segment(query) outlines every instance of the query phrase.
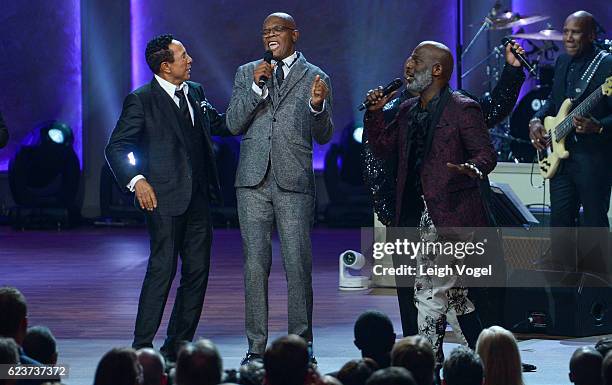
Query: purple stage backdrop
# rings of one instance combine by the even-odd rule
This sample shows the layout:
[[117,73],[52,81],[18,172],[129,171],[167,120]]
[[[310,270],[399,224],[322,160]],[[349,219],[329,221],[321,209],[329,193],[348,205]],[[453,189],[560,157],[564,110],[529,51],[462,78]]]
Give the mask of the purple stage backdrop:
[[82,159],[82,113],[80,0],[16,1],[3,1],[0,16],[0,82],[2,89],[0,96],[0,107],[11,136],[8,146],[0,151],[0,171],[7,169],[9,160],[18,148],[20,143],[30,131],[39,123],[46,120],[57,119],[69,124],[74,131],[75,143],[74,147],[80,159]]
[[[240,0],[176,0],[170,4],[161,0],[130,0],[131,33],[124,38],[131,43],[131,60],[125,61],[125,67],[111,70],[131,73],[130,88],[135,88],[150,80],[152,76],[143,58],[146,41],[156,34],[171,32],[185,44],[194,60],[192,79],[203,84],[208,97],[219,110],[225,110],[229,102],[235,69],[241,64],[261,57],[263,52],[260,34],[262,21],[267,14],[276,11],[285,11],[294,15],[301,33],[298,48],[308,60],[319,66],[331,76],[334,95],[335,142],[339,139],[344,128],[353,124],[359,125],[363,115],[356,108],[367,90],[401,75],[404,61],[414,46],[422,40],[438,40],[448,45],[454,53],[457,10],[455,0],[432,2],[398,0],[394,1],[365,1],[343,0],[327,2],[289,0],[281,3],[269,0],[254,1]],[[4,2],[0,23],[0,82],[5,90],[0,95],[0,108],[11,131],[11,140],[7,148],[0,151],[0,171],[5,169],[20,142],[36,123],[49,119],[60,119],[70,124],[75,132],[77,153],[82,160],[82,152],[102,154],[104,142],[89,143],[82,151],[83,126],[88,127],[82,116],[82,87],[81,52],[96,52],[96,47],[81,47],[81,23],[80,10],[84,0],[56,0],[29,2],[10,0]],[[610,8],[606,2],[592,0],[580,3],[566,0],[533,2],[525,0],[514,0],[515,9],[524,14],[548,14],[553,26],[559,30],[566,15],[580,7],[593,12],[605,28],[610,27]],[[472,14],[464,15],[464,35],[466,41],[477,26],[492,4],[482,0],[475,0],[463,5]],[[464,86],[475,94],[481,93],[482,76],[471,79]],[[108,115],[119,114],[122,100],[104,102]],[[315,166],[321,169],[327,146],[316,146],[315,151]],[[536,31],[545,27],[545,22],[527,27],[528,31]],[[475,63],[486,51],[473,53],[469,60]],[[105,134],[107,138],[113,128],[110,124]],[[107,23],[99,28],[117,28]],[[118,116],[109,116],[109,120],[116,121]]]
[[[322,68],[331,78],[334,100],[335,141],[339,138],[344,127],[355,121],[360,122],[363,116],[355,107],[361,102],[367,90],[401,75],[404,61],[415,44],[426,37],[444,42],[453,48],[455,36],[455,0],[432,3],[408,1],[355,1],[351,0],[326,2],[308,1],[287,1],[280,3],[276,1],[221,1],[191,2],[188,7],[167,7],[163,0],[131,0],[132,37],[132,87],[137,87],[150,80],[152,76],[143,57],[147,40],[156,34],[171,32],[184,43],[193,59],[192,79],[203,84],[209,98],[218,109],[224,110],[229,103],[235,71],[239,65],[262,57],[264,49],[260,35],[263,19],[272,12],[283,11],[293,14],[301,34],[297,47],[309,61]],[[328,146],[316,146],[314,152],[315,168],[322,168],[325,152]]]

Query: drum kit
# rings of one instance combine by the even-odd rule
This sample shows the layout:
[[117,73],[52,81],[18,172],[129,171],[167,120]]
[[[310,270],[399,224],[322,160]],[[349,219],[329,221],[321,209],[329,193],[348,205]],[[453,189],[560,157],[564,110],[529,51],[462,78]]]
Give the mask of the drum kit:
[[[518,33],[511,34],[510,37],[518,41],[525,50],[525,55],[535,70],[535,75],[528,74],[528,80],[533,85],[531,90],[522,96],[510,117],[490,131],[495,149],[498,155],[498,161],[519,163],[523,162],[530,163],[534,161],[535,151],[529,140],[528,124],[537,111],[545,104],[552,86],[554,70],[554,61],[557,55],[561,51],[558,45],[563,41],[563,33],[553,29],[550,24],[544,29],[537,32],[525,33],[521,27],[549,20],[550,16],[538,15],[525,16],[514,12],[499,12],[500,7],[497,3],[481,24],[480,28],[461,54],[462,60],[470,50],[480,35],[486,31],[498,31],[518,29]],[[487,63],[487,73],[490,77],[491,85],[495,84],[499,79],[505,63],[504,46],[495,46],[489,55],[461,74],[462,80],[483,64]],[[610,40],[604,40],[599,42],[600,48],[612,51],[612,45]],[[491,58],[495,59],[490,66]]]
[[[556,43],[563,40],[563,34],[549,26],[541,31],[533,33],[523,33],[522,27],[547,20],[550,16],[536,15],[526,16],[513,12],[499,12],[499,7],[495,6],[485,18],[480,28],[462,53],[462,58],[467,54],[480,35],[485,31],[497,31],[512,30],[519,27],[519,32],[509,36],[519,41],[525,50],[526,56],[535,69],[536,76],[527,74],[535,84],[535,88],[525,94],[516,107],[510,118],[490,130],[494,147],[498,155],[498,161],[515,162],[531,162],[535,154],[528,137],[528,122],[547,99],[552,83],[552,64],[555,54],[559,49]],[[488,56],[463,73],[460,77],[464,78],[483,64],[487,63],[487,73],[490,77],[491,85],[498,82],[505,63],[504,46],[495,46]],[[490,66],[491,58],[495,59]]]

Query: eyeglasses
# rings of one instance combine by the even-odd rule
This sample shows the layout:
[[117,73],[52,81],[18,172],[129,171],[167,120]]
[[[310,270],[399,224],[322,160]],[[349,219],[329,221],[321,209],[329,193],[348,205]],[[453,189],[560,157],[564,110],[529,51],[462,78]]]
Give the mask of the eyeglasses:
[[263,37],[269,36],[271,35],[275,36],[280,34],[285,31],[289,30],[290,31],[297,31],[297,29],[295,29],[288,27],[280,25],[278,25],[270,28],[264,29],[261,33]]

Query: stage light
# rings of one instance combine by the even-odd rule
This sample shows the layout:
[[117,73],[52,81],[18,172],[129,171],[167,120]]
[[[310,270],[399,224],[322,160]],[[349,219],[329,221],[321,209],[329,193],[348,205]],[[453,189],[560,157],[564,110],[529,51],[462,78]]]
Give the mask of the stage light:
[[48,131],[48,135],[50,139],[54,142],[58,144],[63,144],[65,139],[63,134],[61,130],[53,128]]
[[325,186],[328,194],[329,203],[325,211],[325,220],[330,227],[358,227],[371,226],[373,221],[371,197],[369,190],[365,187],[362,176],[361,159],[363,127],[351,121],[343,128],[340,142],[332,144],[326,153],[324,175]]
[[79,160],[73,147],[74,137],[72,130],[67,124],[56,121],[46,121],[34,128],[22,142],[21,146],[9,163],[9,182],[12,195],[17,207],[12,211],[13,225],[20,228],[31,227],[34,222],[36,227],[71,225],[79,220],[79,210],[75,202],[79,184],[80,175]]

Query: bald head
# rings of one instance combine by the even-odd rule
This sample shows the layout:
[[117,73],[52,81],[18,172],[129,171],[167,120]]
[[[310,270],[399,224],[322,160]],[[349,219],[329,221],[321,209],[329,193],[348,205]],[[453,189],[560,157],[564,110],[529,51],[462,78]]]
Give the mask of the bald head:
[[596,26],[597,24],[593,15],[586,11],[581,10],[570,14],[566,20],[566,24],[570,20],[575,20],[582,24],[586,32],[596,34]]
[[424,57],[425,57],[430,61],[431,65],[439,64],[442,70],[440,75],[447,83],[450,79],[453,71],[453,63],[454,65],[453,57],[448,47],[441,43],[433,41],[424,41],[418,45],[416,49],[419,49]]
[[292,55],[295,51],[295,45],[299,38],[299,32],[293,17],[286,13],[280,12],[274,12],[265,18],[262,28],[262,37],[265,51],[269,50],[273,53],[273,58],[277,60],[282,60]]
[[596,26],[597,24],[592,14],[585,11],[577,11],[567,17],[564,24],[563,31],[563,42],[567,53],[571,56],[581,56],[582,54],[591,50],[592,44],[596,37]]
[[284,21],[286,26],[290,26],[295,29],[296,28],[296,24],[292,16],[286,13],[280,12],[276,12],[267,16],[265,20],[264,19],[264,24],[273,18],[280,19]]
[[143,366],[144,381],[143,385],[165,385],[167,381],[167,377],[165,374],[165,362],[163,356],[155,350],[151,348],[142,348],[136,352],[139,363]]
[[569,362],[570,370],[569,377],[571,382],[577,385],[601,385],[601,368],[603,359],[600,353],[592,347],[581,347],[574,352]]

